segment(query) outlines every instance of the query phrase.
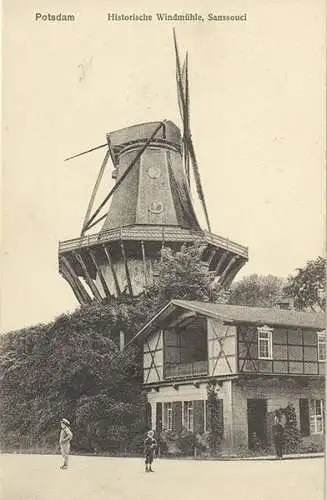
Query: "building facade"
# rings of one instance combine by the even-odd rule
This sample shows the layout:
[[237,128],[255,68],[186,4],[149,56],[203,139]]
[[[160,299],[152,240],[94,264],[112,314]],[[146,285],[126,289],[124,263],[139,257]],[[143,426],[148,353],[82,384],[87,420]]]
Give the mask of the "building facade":
[[294,406],[299,429],[305,442],[323,446],[324,441],[325,371],[325,346],[324,315],[320,313],[297,312],[292,310],[258,308],[177,300],[173,300],[153,318],[131,341],[143,345],[143,363],[144,385],[148,391],[148,400],[151,406],[151,426],[158,431],[167,430],[179,431],[186,429],[202,435],[207,429],[207,409],[208,385],[216,385],[223,431],[222,449],[229,450],[252,447],[254,435],[263,447],[271,446],[271,427],[276,410],[284,409],[290,404]]

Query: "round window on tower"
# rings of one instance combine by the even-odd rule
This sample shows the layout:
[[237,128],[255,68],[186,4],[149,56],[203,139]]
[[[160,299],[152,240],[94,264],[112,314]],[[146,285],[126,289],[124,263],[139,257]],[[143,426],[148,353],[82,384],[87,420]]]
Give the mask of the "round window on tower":
[[163,206],[162,202],[154,201],[156,202],[152,202],[150,206],[150,211],[154,214],[160,214],[163,210]]
[[147,173],[150,178],[155,179],[159,177],[160,177],[161,172],[159,167],[157,166],[152,166],[148,169]]

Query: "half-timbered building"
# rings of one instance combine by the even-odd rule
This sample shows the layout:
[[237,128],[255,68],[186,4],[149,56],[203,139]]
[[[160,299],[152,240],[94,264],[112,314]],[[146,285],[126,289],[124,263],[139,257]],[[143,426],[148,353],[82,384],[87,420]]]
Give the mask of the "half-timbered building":
[[223,448],[228,449],[251,446],[251,437],[255,433],[263,447],[271,443],[271,428],[274,412],[291,404],[295,407],[299,427],[304,438],[322,446],[324,439],[324,404],[325,344],[324,315],[320,313],[299,312],[292,310],[260,308],[177,300],[173,300],[145,325],[131,342],[139,342],[143,347],[143,363],[144,385],[148,391],[148,400],[151,406],[152,427],[158,431],[165,430],[180,431],[184,428],[201,434],[206,431],[207,388],[210,382],[216,382],[223,423]]

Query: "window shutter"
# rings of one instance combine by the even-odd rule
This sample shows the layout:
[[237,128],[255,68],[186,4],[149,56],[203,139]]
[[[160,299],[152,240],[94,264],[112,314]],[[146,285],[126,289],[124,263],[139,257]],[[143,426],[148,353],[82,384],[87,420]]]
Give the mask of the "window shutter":
[[307,399],[300,399],[300,426],[301,434],[304,436],[309,436],[310,434],[310,425],[309,404],[309,400]]
[[182,403],[180,402],[173,402],[172,407],[172,424],[173,430],[177,432],[181,432],[182,428]]
[[156,432],[161,432],[162,430],[162,403],[156,403]]
[[200,433],[200,434],[204,432],[204,401],[202,400],[194,400],[193,403],[193,428],[195,433]]

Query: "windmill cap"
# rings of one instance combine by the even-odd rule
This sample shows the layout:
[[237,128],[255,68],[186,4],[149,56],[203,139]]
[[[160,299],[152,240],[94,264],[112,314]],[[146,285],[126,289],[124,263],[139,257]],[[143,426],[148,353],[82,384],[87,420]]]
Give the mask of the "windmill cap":
[[68,420],[64,418],[60,420],[62,421],[61,422],[65,424],[66,425],[70,426],[71,425],[69,421],[70,420]]
[[[159,126],[161,122],[147,122],[134,125],[108,133],[107,136],[110,140],[111,147],[114,149],[118,147],[118,153],[124,144],[130,144],[130,142],[143,141],[150,138],[154,131]],[[172,121],[166,121],[165,126],[158,131],[154,140],[156,139],[160,139],[178,146],[181,144],[181,133],[178,127]]]

